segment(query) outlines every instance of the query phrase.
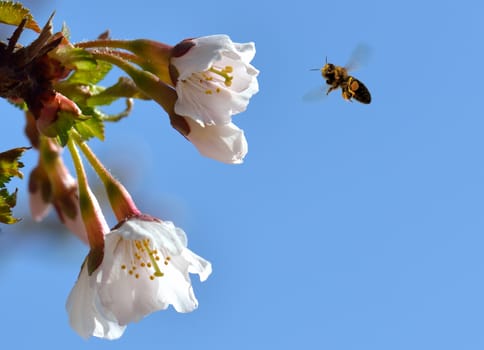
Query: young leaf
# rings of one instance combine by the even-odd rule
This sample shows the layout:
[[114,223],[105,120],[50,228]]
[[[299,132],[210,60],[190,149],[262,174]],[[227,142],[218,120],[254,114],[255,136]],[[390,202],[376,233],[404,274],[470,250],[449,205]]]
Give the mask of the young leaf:
[[59,142],[62,146],[66,146],[68,139],[68,133],[71,129],[75,122],[75,119],[82,119],[84,116],[75,116],[71,113],[64,111],[59,111],[57,114],[58,117],[56,121],[48,126],[43,132],[46,136],[50,137],[57,138]]
[[13,224],[19,221],[19,219],[12,217],[12,208],[16,206],[16,201],[17,189],[11,194],[5,189],[0,189],[0,223],[9,224]]
[[[108,74],[112,67],[112,64],[102,61],[94,61],[94,66],[79,65],[74,73],[68,80],[70,83],[91,84],[96,84],[102,80]],[[79,62],[75,62],[76,65]]]
[[[92,116],[88,119],[76,122],[75,127],[76,131],[77,130],[84,140],[88,140],[93,137],[96,137],[103,141],[104,139],[104,125],[103,121],[96,110],[91,110],[89,114]],[[84,108],[83,112],[86,110]]]
[[84,49],[68,47],[59,48],[59,49],[52,53],[51,54],[54,58],[58,60],[68,67],[75,69],[75,72],[71,75],[67,81],[73,84],[75,83],[88,85],[89,84],[95,84],[102,80],[107,74],[111,70],[112,66],[110,63],[103,61],[98,61],[92,57],[90,53]]
[[4,152],[0,153],[0,223],[13,224],[19,220],[12,216],[12,209],[16,204],[16,200],[17,188],[13,193],[9,193],[5,185],[15,176],[23,179],[23,174],[19,169],[23,167],[23,163],[19,161],[20,158],[25,151],[30,148],[25,147],[17,148]]
[[20,158],[24,152],[30,148],[26,147],[22,147],[13,149],[0,153],[0,186],[3,186],[10,181],[11,178],[15,176],[23,179],[23,175],[19,169],[23,167],[23,163],[19,161]]
[[151,99],[145,95],[141,92],[130,78],[126,77],[120,77],[117,82],[117,83],[92,96],[87,99],[87,105],[90,106],[108,105],[120,98],[133,98],[149,100],[147,99]]
[[5,24],[18,26],[25,17],[27,20],[25,27],[39,33],[42,31],[30,13],[29,9],[22,6],[22,4],[9,1],[0,1],[0,22]]

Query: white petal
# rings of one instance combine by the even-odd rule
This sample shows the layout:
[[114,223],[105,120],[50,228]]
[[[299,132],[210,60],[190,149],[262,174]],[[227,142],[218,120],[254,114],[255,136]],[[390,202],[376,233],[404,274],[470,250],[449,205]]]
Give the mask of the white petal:
[[88,244],[87,232],[86,231],[84,223],[81,215],[79,211],[78,214],[75,219],[71,219],[66,215],[62,217],[62,218],[64,225],[82,241],[87,244]]
[[86,265],[84,265],[78,279],[67,300],[66,304],[66,308],[69,315],[69,321],[72,328],[82,337],[87,339],[92,336],[109,339],[118,339],[123,333],[126,326],[120,326],[114,317],[106,310],[102,309],[97,293],[95,279],[98,272],[94,272],[92,276],[88,276]]
[[193,121],[189,118],[185,118],[190,127],[190,132],[187,137],[197,148],[202,155],[226,163],[237,164],[242,163],[244,158],[248,151],[248,145],[243,130],[239,129],[236,125],[232,123],[224,125],[213,125],[204,127]]
[[173,57],[171,60],[172,64],[176,66],[178,71],[180,74],[179,79],[183,80],[190,76],[193,72],[201,72],[205,71],[211,67],[215,61],[220,60],[221,56],[223,50],[231,50],[233,47],[233,43],[227,35],[214,35],[193,39],[192,41],[196,44],[190,48],[188,52],[179,57]]
[[50,203],[44,201],[40,190],[38,190],[32,193],[29,193],[29,201],[30,209],[32,217],[35,221],[39,222],[48,214],[50,207]]
[[[159,285],[157,279],[153,280],[150,279],[150,272],[146,269],[139,268],[135,271],[140,276],[137,278],[127,272],[136,256],[134,244],[131,240],[124,239],[117,234],[110,233],[106,235],[105,248],[105,253],[102,268],[103,273],[101,284],[99,291],[100,297],[103,307],[112,311],[119,323],[123,325],[132,322],[138,321],[148,314],[167,307],[164,301],[157,298]],[[123,264],[127,266],[127,269],[122,269]]]
[[148,238],[154,241],[157,246],[162,246],[170,252],[170,254],[179,254],[184,247],[186,246],[176,233],[174,224],[167,221],[165,222],[151,221],[136,219],[131,219],[124,223],[117,229],[112,231],[110,234],[118,234],[128,240],[141,240]]
[[187,263],[180,257],[173,257],[165,271],[165,276],[159,279],[159,287],[158,298],[173,306],[176,311],[185,313],[195,310],[198,306],[198,302],[194,294],[188,274],[187,269]]
[[211,263],[199,256],[194,253],[189,249],[185,249],[182,254],[182,256],[189,264],[188,268],[188,272],[194,274],[198,274],[201,282],[205,281],[209,276],[212,272],[212,268]]
[[251,62],[254,57],[256,52],[255,45],[252,41],[248,43],[234,43],[235,50],[236,50],[242,61],[247,62],[247,63]]

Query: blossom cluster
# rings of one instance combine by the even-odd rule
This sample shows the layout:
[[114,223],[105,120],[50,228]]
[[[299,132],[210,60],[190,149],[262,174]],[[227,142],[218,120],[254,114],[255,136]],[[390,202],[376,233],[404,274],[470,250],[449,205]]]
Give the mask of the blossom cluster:
[[[137,321],[152,312],[165,309],[170,305],[178,312],[191,312],[199,306],[191,284],[190,274],[198,274],[201,281],[207,280],[212,270],[211,263],[188,249],[186,233],[170,221],[160,219],[140,211],[128,191],[103,165],[87,144],[92,137],[104,140],[104,127],[107,122],[118,121],[130,113],[134,99],[154,100],[168,115],[172,127],[194,145],[202,155],[229,164],[242,163],[248,151],[248,145],[243,131],[233,123],[232,116],[245,111],[252,96],[258,92],[258,70],[251,65],[255,52],[254,43],[235,43],[226,35],[214,35],[183,40],[174,46],[148,39],[114,40],[106,32],[94,40],[77,43],[70,42],[65,32],[52,33],[52,16],[41,30],[25,8],[7,1],[0,1],[0,22],[17,26],[7,43],[0,43],[0,96],[23,109],[26,116],[26,134],[33,148],[38,151],[38,163],[31,172],[29,180],[30,206],[33,219],[41,222],[52,206],[63,224],[90,248],[81,266],[80,272],[66,304],[71,326],[82,337],[120,338],[128,323]],[[111,229],[89,184],[84,167],[86,159],[104,185],[116,221]],[[112,66],[116,66],[126,73],[116,84],[107,88],[99,85]],[[127,109],[116,115],[105,115],[100,107],[119,99],[127,99]],[[23,47],[17,43],[25,28],[35,30],[40,34],[30,45]],[[68,150],[74,165],[76,176],[72,175],[63,161],[64,148]]]

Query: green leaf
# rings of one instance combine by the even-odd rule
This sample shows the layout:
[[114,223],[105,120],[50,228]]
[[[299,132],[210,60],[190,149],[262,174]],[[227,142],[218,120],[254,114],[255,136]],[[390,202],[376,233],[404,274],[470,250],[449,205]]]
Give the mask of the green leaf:
[[93,137],[96,137],[103,141],[104,141],[104,124],[102,118],[96,110],[93,110],[89,113],[91,117],[85,120],[76,122],[75,128],[80,134],[84,140],[88,140]]
[[6,189],[0,189],[0,223],[9,224],[13,224],[19,221],[19,219],[13,217],[12,212],[12,208],[16,206],[16,201],[17,189],[10,195]]
[[103,61],[98,61],[92,57],[92,55],[87,51],[81,48],[65,47],[58,48],[56,51],[51,53],[53,57],[61,62],[66,66],[75,70],[75,72],[71,75],[67,81],[70,83],[83,84],[87,85],[90,84],[96,84],[102,80],[107,74],[111,70],[112,66],[110,63]]
[[10,181],[11,178],[15,176],[23,179],[23,175],[18,168],[23,168],[23,163],[18,160],[26,150],[31,148],[25,147],[18,148],[12,149],[8,151],[0,153],[0,186],[2,186]]
[[108,105],[120,98],[133,98],[149,100],[150,98],[145,95],[139,90],[134,82],[130,78],[126,77],[120,77],[117,82],[117,83],[95,95],[94,95],[87,99],[87,105],[91,106]]
[[68,134],[74,124],[76,119],[81,119],[85,117],[76,115],[69,112],[63,111],[59,111],[57,114],[58,117],[56,121],[50,125],[44,130],[43,129],[43,134],[49,137],[57,138],[59,142],[62,146],[66,146],[68,139]]
[[12,177],[16,177],[23,178],[23,174],[19,169],[23,167],[23,163],[19,161],[20,158],[25,151],[30,148],[25,147],[17,148],[4,152],[0,153],[0,223],[11,224],[16,223],[19,219],[14,218],[12,215],[12,209],[16,204],[17,188],[13,193],[9,193],[5,185],[10,181]]
[[102,80],[108,74],[112,67],[110,63],[103,61],[93,61],[95,62],[94,66],[89,66],[85,65],[79,66],[72,76],[67,80],[72,83],[91,84],[96,84]]
[[42,31],[31,15],[30,10],[24,7],[19,3],[15,3],[11,1],[0,1],[0,22],[5,24],[18,26],[25,17],[27,20],[25,27],[39,33]]

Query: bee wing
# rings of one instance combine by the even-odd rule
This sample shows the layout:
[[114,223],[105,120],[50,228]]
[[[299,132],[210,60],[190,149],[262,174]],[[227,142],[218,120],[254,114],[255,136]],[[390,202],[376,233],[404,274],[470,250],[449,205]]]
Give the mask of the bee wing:
[[348,62],[345,66],[345,68],[349,71],[353,71],[361,67],[362,66],[366,65],[369,59],[371,51],[370,47],[364,44],[359,44],[352,53]]
[[325,86],[317,86],[306,92],[302,97],[303,101],[308,102],[317,102],[323,100],[326,96]]

